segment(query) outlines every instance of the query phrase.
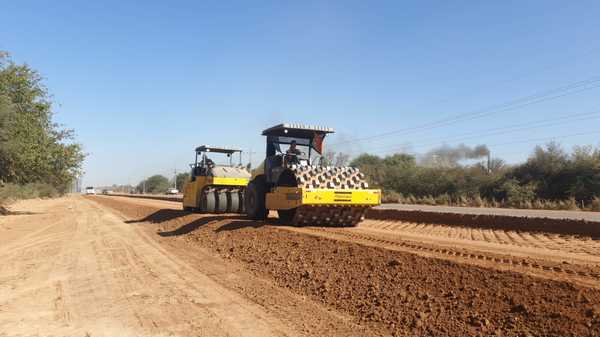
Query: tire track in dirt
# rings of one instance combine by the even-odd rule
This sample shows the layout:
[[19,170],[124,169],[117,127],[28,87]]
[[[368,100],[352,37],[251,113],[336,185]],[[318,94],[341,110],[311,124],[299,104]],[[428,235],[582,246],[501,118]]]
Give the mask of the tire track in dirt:
[[442,238],[487,242],[499,244],[505,244],[523,247],[530,247],[588,255],[591,257],[596,257],[600,256],[600,240],[584,237],[546,233],[537,233],[519,232],[510,230],[467,228],[465,227],[428,224],[404,223],[400,225],[393,225],[398,221],[388,221],[367,219],[359,224],[359,228],[369,228],[383,230],[396,234],[403,234],[407,233],[425,235]]
[[[156,235],[156,229],[145,228],[149,224],[136,220],[145,218],[146,214],[152,213],[153,209],[146,206],[132,207],[126,204],[112,203],[110,208],[117,209],[119,214],[134,214],[132,226],[139,223],[141,231],[148,243],[156,247],[160,251],[164,251],[166,255],[176,254],[179,259],[172,259],[172,264],[178,264],[184,261],[229,289],[241,293],[249,299],[265,308],[269,308],[278,318],[296,329],[295,336],[338,336],[342,337],[359,336],[363,337],[387,335],[378,328],[354,322],[352,317],[325,307],[320,303],[308,301],[305,295],[300,295],[278,287],[269,279],[252,277],[241,271],[243,266],[236,263],[228,256],[221,258],[210,255],[203,249],[183,235]],[[186,221],[182,221],[181,215],[195,216],[185,212],[178,211],[174,213],[163,209],[158,211],[159,217],[170,220],[184,228],[191,225]],[[123,217],[130,220],[133,217]],[[209,215],[208,220],[213,219]]]
[[[587,218],[595,220],[586,220],[578,218],[581,214],[559,218],[550,213],[545,218],[542,212],[534,212],[539,216],[533,217],[501,214],[493,214],[493,209],[484,209],[490,214],[481,214],[469,212],[461,213],[446,213],[438,211],[407,210],[383,208],[371,208],[366,215],[367,219],[409,222],[416,224],[426,224],[445,225],[476,229],[490,229],[521,232],[536,232],[551,233],[563,235],[576,235],[600,239],[600,218],[594,214],[587,214]],[[470,235],[476,235],[478,232],[469,232]]]
[[[268,315],[252,305],[247,304],[235,295],[217,286],[204,275],[198,273],[185,264],[171,257],[169,253],[157,246],[153,241],[147,240],[138,241],[124,240],[122,236],[111,236],[109,247],[121,248],[123,252],[111,250],[111,260],[128,267],[116,270],[116,278],[129,280],[123,283],[122,292],[130,308],[139,308],[140,300],[148,306],[170,306],[168,314],[157,315],[155,311],[142,308],[134,313],[140,327],[157,335],[164,333],[166,327],[174,328],[174,322],[189,321],[195,316],[199,319],[194,319],[204,333],[220,335],[285,336],[285,328]],[[155,284],[152,292],[140,291],[139,284]],[[185,329],[180,332],[186,335],[193,331]],[[190,311],[190,306],[196,309]]]
[[573,282],[574,281],[586,286],[591,286],[600,289],[600,268],[591,269],[554,263],[537,261],[529,258],[516,258],[512,256],[503,254],[478,253],[458,248],[447,248],[410,241],[394,239],[387,237],[345,229],[338,229],[311,227],[290,229],[298,232],[309,233],[336,239],[344,239],[351,242],[358,242],[388,249],[400,249],[401,251],[423,253],[427,256],[448,257],[455,261],[468,262],[487,267],[493,267],[505,270],[518,271],[554,279],[558,278]]
[[[204,275],[171,257],[167,252],[156,249],[152,242],[142,239],[134,226],[123,223],[116,215],[102,210],[95,204],[80,198],[66,198],[46,204],[50,206],[45,212],[55,215],[56,220],[47,231],[35,231],[35,226],[29,226],[33,231],[12,239],[10,249],[1,251],[3,260],[11,261],[10,267],[0,269],[0,336],[28,336],[32,335],[57,336],[106,336],[127,335],[160,336],[175,335],[188,336],[193,335],[223,337],[228,336],[273,336],[304,335],[294,332],[254,304],[219,286]],[[35,224],[42,217],[32,216],[18,220]]]
[[[557,277],[555,271],[569,280],[581,281],[585,285],[597,286],[596,274],[600,271],[600,241],[589,238],[563,234],[521,232],[489,228],[479,228],[420,223],[412,223],[393,220],[366,219],[355,228],[326,228],[325,231],[337,231],[344,233],[361,234],[356,239],[366,243],[375,244],[382,238],[396,242],[403,242],[401,248],[405,251],[410,251],[421,254],[425,252],[429,255],[480,265],[484,264],[488,267],[497,267],[504,270],[508,268],[543,277]],[[182,206],[176,202],[138,198],[116,197],[99,197],[103,198],[111,198],[125,203],[177,210]],[[352,239],[346,234],[338,234],[338,238]],[[541,240],[539,235],[554,238],[548,241]],[[304,230],[292,227],[282,226],[285,230]],[[490,258],[468,258],[472,255],[477,256],[482,255]],[[484,231],[495,233],[493,235],[483,235]],[[312,231],[313,234],[325,234],[321,231]],[[504,263],[505,258],[510,262]],[[276,222],[270,221],[274,226]]]
[[184,239],[188,244],[204,247],[221,256],[241,263],[248,269],[282,287],[351,315],[364,324],[386,328],[393,335],[502,335],[515,336],[530,335],[593,336],[600,327],[600,315],[596,315],[594,304],[600,302],[600,290],[560,281],[529,276],[524,274],[479,267],[390,249],[381,244],[374,246],[364,244],[360,240],[372,239],[374,235],[358,232],[360,238],[352,237],[348,240],[323,236],[319,233],[334,236],[337,231],[354,234],[354,230],[323,228],[293,228],[246,220],[240,217],[199,215],[180,211],[174,212],[107,199],[97,199],[104,204],[118,209],[141,223],[159,229],[158,236],[170,240]]

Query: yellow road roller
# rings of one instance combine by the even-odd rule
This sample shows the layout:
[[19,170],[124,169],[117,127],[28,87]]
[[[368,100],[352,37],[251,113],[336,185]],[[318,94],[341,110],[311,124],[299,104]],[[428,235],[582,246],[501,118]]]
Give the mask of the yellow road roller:
[[354,226],[360,222],[368,209],[381,203],[381,191],[377,189],[369,189],[365,177],[357,168],[345,167],[324,166],[322,157],[324,137],[334,132],[333,128],[286,123],[273,126],[263,131],[261,135],[266,136],[266,157],[262,164],[252,171],[251,179],[245,191],[245,211],[251,219],[266,219],[269,210],[277,210],[281,222],[294,225],[335,226]]
[[[244,201],[243,201],[245,189],[249,181],[250,174],[246,168],[241,165],[242,151],[238,149],[202,145],[196,148],[195,162],[190,164],[191,170],[191,180],[184,186],[183,210],[194,211],[204,213],[244,213]],[[225,155],[228,163],[224,164],[217,164],[209,157],[214,155]],[[235,165],[233,162],[233,157],[236,153],[239,154],[239,164]]]

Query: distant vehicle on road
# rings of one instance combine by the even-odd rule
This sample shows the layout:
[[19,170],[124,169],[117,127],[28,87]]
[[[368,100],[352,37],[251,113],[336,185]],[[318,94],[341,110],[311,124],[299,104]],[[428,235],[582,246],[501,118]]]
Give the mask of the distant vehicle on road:
[[104,189],[102,191],[103,196],[104,195],[108,195],[113,193],[113,191],[112,190]]
[[95,195],[96,193],[94,187],[93,187],[89,186],[91,187],[86,187],[85,192],[86,195]]
[[168,195],[174,195],[179,193],[178,189],[174,188],[169,188],[166,193]]

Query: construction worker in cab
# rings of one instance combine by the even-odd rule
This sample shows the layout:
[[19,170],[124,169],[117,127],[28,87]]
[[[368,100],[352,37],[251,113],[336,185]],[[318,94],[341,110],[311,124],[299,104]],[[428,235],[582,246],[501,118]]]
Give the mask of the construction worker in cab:
[[297,147],[297,142],[294,140],[292,140],[289,147],[286,152],[286,162],[289,164],[298,164],[299,162],[299,156],[303,153]]

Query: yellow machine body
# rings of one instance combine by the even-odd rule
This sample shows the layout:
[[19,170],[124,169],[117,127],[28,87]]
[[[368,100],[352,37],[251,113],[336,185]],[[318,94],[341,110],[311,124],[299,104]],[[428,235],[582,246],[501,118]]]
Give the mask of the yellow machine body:
[[310,189],[295,187],[275,187],[273,191],[266,194],[266,208],[272,210],[287,210],[307,205],[312,206],[357,206],[372,207],[381,204],[381,191],[377,189],[349,190],[335,189]]
[[248,178],[220,177],[206,176],[197,176],[194,181],[187,182],[184,188],[183,207],[198,208],[199,202],[200,192],[209,186],[220,187],[244,187],[248,184],[249,180]]
[[245,191],[245,212],[251,219],[260,220],[268,218],[269,211],[276,210],[282,223],[300,226],[356,226],[366,215],[369,209],[381,203],[381,191],[377,189],[370,189],[364,174],[354,167],[326,164],[327,160],[323,155],[323,143],[325,136],[334,132],[332,128],[321,126],[315,126],[293,123],[282,123],[263,130],[262,135],[266,137],[266,147],[265,160],[251,174],[251,180]]

